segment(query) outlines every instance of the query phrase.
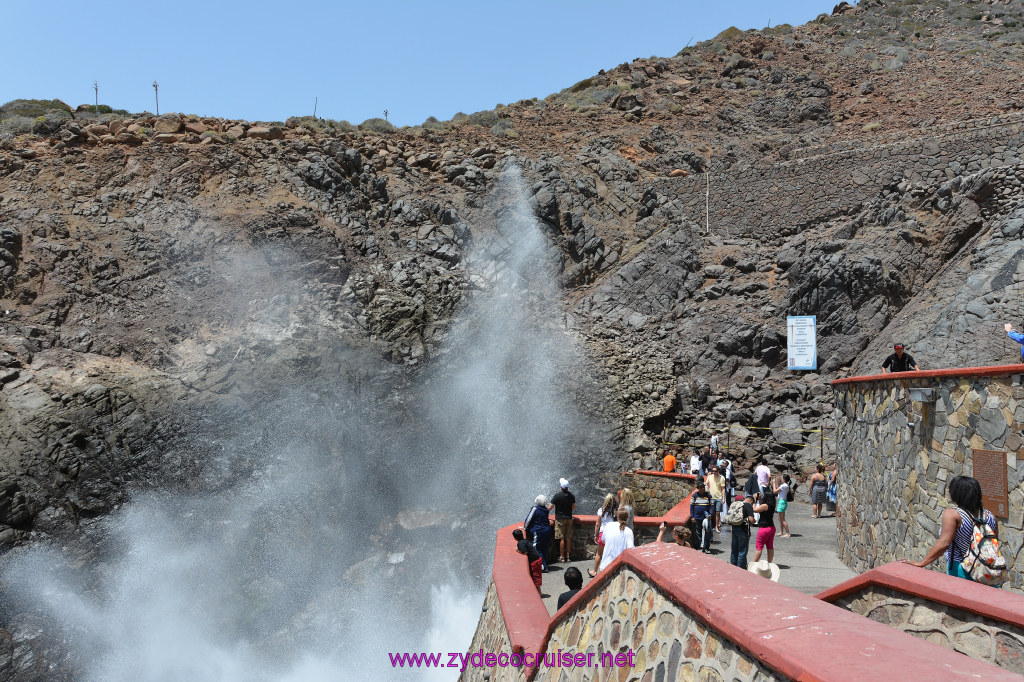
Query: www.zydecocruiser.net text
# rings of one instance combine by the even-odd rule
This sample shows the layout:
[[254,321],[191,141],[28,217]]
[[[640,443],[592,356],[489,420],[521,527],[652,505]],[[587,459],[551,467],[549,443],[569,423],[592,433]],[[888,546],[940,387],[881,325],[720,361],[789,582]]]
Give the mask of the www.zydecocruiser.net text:
[[388,653],[393,668],[441,667],[456,668],[464,672],[468,667],[487,668],[502,667],[585,667],[608,668],[634,667],[634,654],[632,650],[616,653],[606,652],[600,653],[575,653],[563,651],[544,653],[522,652],[524,653],[486,652],[482,650],[474,652],[423,653]]

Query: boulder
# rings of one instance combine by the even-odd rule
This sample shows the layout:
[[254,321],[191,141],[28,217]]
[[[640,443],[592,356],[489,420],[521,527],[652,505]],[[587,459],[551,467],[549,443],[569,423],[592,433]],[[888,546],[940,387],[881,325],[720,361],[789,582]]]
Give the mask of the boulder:
[[178,137],[173,134],[164,133],[160,133],[154,136],[153,141],[159,143],[175,143],[178,141]]
[[752,421],[755,426],[767,426],[773,422],[776,418],[777,414],[774,408],[769,402],[761,405],[754,410],[752,417]]
[[200,135],[211,128],[201,121],[186,121],[184,124],[185,131],[195,134]]
[[643,97],[633,92],[628,91],[617,94],[610,102],[612,107],[621,111],[634,111],[643,107],[645,103]]
[[139,145],[142,141],[140,137],[133,133],[128,131],[118,133],[115,138],[117,142],[132,145]]
[[246,133],[247,137],[258,139],[277,140],[284,139],[284,133],[282,129],[276,126],[264,127],[266,126],[252,126]]
[[169,114],[159,117],[154,124],[154,130],[158,133],[163,133],[172,134],[180,132],[183,128],[183,124],[180,116],[173,114]]
[[804,427],[798,414],[788,414],[775,419],[770,425],[773,436],[778,443],[786,445],[802,445],[804,441],[804,435],[802,431]]

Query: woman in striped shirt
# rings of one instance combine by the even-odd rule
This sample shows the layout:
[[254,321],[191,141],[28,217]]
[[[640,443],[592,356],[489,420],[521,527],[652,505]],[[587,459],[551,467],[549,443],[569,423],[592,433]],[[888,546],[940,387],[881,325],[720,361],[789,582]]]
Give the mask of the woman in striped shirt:
[[947,571],[951,575],[970,579],[963,572],[960,565],[971,545],[974,532],[974,519],[982,519],[998,537],[997,523],[993,515],[982,506],[982,492],[979,482],[971,476],[956,476],[947,485],[947,494],[956,506],[943,511],[941,518],[941,530],[938,539],[922,560],[914,563],[904,558],[905,563],[920,567],[926,567],[940,556],[944,555]]

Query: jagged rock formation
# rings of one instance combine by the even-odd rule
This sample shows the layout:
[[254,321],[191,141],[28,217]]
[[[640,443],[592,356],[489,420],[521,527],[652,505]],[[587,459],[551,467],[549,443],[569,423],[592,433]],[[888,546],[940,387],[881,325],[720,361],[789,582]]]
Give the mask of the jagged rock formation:
[[[821,427],[831,410],[830,379],[876,369],[893,340],[902,340],[924,367],[1008,363],[1019,357],[1000,329],[1019,310],[1024,210],[1024,92],[1018,78],[1024,56],[1024,2],[862,1],[802,26],[728,32],[671,57],[622,64],[548,97],[405,130],[363,129],[306,118],[264,125],[194,116],[49,113],[37,119],[0,118],[0,457],[0,543],[7,547],[35,538],[71,535],[140,488],[217,489],[252,473],[255,463],[218,450],[215,424],[202,416],[277,401],[290,376],[347,376],[356,383],[374,379],[338,359],[339,347],[368,353],[403,374],[436,364],[455,312],[503,276],[499,209],[489,200],[501,171],[515,163],[524,171],[531,209],[543,225],[564,290],[562,327],[582,343],[593,362],[573,383],[580,409],[605,427],[601,435],[619,455],[594,468],[650,466],[657,439],[700,442],[729,423],[731,447],[743,464],[764,452],[777,467],[802,470],[820,458],[819,436],[785,429]],[[795,376],[786,369],[786,314],[818,315],[820,371]]]
[[[626,63],[541,101],[525,101],[444,124],[378,135],[303,118],[272,126],[187,116],[49,115],[33,125],[40,137],[5,138],[0,156],[1,288],[4,304],[3,398],[24,423],[4,421],[9,437],[18,432],[12,463],[30,455],[51,463],[32,476],[29,463],[5,465],[6,527],[27,530],[56,493],[51,470],[88,471],[90,442],[109,456],[126,435],[68,415],[95,401],[60,384],[103,358],[177,387],[156,397],[112,379],[102,384],[147,415],[170,396],[232,395],[249,378],[238,362],[265,352],[292,354],[280,362],[309,367],[321,360],[256,337],[262,329],[311,342],[328,334],[412,367],[430,358],[459,303],[497,273],[475,271],[466,261],[472,245],[487,244],[496,220],[484,200],[501,168],[514,160],[527,174],[536,215],[546,225],[566,291],[566,324],[586,341],[608,384],[588,407],[623,425],[616,440],[635,454],[622,465],[641,464],[656,435],[698,433],[727,422],[766,427],[787,414],[812,427],[829,408],[825,382],[840,372],[870,370],[893,337],[906,341],[926,366],[996,362],[1012,358],[996,327],[1015,308],[1021,195],[1019,84],[1003,76],[1020,64],[1020,3],[862,3],[802,26],[730,32],[672,57]],[[822,374],[793,378],[784,370],[786,313],[818,315]],[[579,134],[571,123],[582,116],[598,135]],[[794,449],[777,443],[768,447],[785,463]],[[969,79],[955,56],[972,53]],[[130,461],[151,461],[137,445]]]

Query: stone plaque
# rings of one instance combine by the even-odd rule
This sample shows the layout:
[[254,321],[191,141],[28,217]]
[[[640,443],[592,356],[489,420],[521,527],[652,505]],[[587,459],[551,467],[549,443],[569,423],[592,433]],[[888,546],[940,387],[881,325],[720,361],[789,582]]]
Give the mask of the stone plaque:
[[1009,512],[1006,458],[1007,452],[973,449],[973,475],[981,484],[983,505],[996,516],[1002,518],[1008,518]]

